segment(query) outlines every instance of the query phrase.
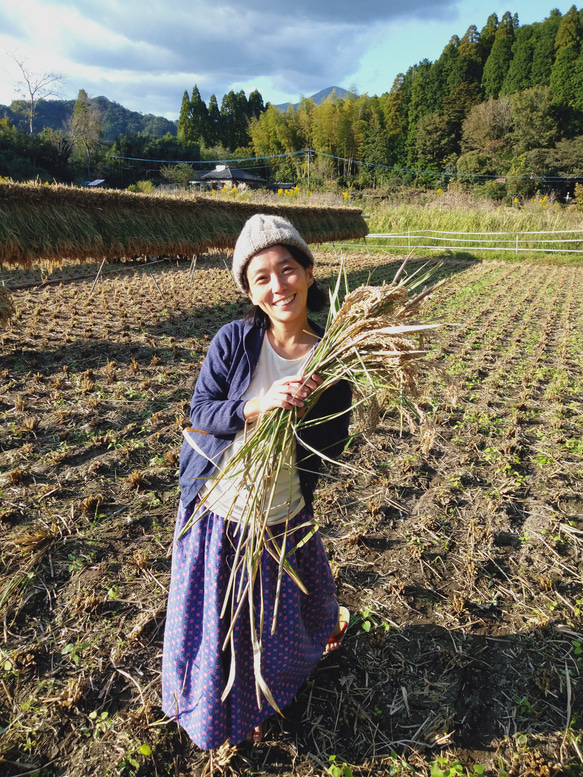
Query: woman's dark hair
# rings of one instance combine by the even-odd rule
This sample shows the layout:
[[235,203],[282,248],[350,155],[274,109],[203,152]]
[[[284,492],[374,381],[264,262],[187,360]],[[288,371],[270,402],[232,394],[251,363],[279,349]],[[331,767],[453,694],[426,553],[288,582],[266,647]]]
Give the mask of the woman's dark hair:
[[[307,307],[310,312],[317,312],[322,310],[328,305],[328,298],[326,293],[319,287],[315,280],[308,289],[307,296]],[[257,305],[253,305],[245,315],[244,320],[256,326],[270,328],[270,320],[266,313]],[[291,255],[302,267],[307,268],[314,265],[309,258],[297,247],[288,245],[284,245]],[[243,275],[246,291],[249,291],[247,275],[247,268],[246,266]]]

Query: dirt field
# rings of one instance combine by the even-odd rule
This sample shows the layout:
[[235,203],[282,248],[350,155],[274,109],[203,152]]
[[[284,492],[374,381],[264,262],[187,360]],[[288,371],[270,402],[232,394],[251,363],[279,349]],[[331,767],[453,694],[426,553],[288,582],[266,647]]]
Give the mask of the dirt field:
[[[458,383],[459,403],[452,408],[439,378],[427,376],[425,405],[435,424],[435,436],[412,434],[393,410],[356,438],[345,455],[363,474],[328,469],[315,506],[342,600],[354,616],[342,651],[326,658],[282,718],[271,719],[262,745],[227,746],[211,754],[199,752],[160,711],[161,650],[177,489],[177,459],[194,382],[211,337],[222,324],[245,310],[219,255],[201,257],[194,273],[180,260],[128,267],[95,283],[89,279],[16,291],[17,318],[0,336],[1,552],[0,774],[5,775],[260,775],[430,775],[579,775],[583,767],[583,267],[448,259],[440,272],[450,278],[428,308],[429,318],[448,322],[432,356]],[[351,286],[392,278],[401,260],[363,254],[346,256]],[[317,272],[323,282],[336,273],[338,258],[321,252]],[[10,285],[30,281],[31,277],[4,272]],[[86,265],[63,274],[92,273]]]

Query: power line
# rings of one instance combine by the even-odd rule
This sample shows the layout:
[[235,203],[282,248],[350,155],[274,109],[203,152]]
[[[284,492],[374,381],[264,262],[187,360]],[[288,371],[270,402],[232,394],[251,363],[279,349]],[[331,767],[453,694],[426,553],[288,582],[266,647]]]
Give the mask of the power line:
[[237,163],[252,162],[289,157],[296,157],[307,153],[302,150],[300,151],[266,156],[241,158],[210,160],[171,160],[147,158],[141,158],[110,154],[106,154],[107,158],[153,163],[176,164],[198,164],[203,165]]
[[311,149],[303,149],[298,151],[255,157],[209,160],[170,160],[132,157],[119,155],[106,154],[107,158],[131,161],[164,164],[179,164],[200,165],[236,163],[240,166],[246,163],[254,163],[272,160],[278,160],[296,158],[302,156],[319,156],[350,164],[364,166],[372,170],[384,170],[400,174],[410,174],[415,176],[453,179],[472,182],[493,180],[502,182],[515,181],[529,181],[545,183],[571,183],[583,181],[583,176],[572,175],[566,176],[541,175],[534,178],[530,175],[463,173],[456,171],[443,171],[419,168],[409,168],[347,158]]

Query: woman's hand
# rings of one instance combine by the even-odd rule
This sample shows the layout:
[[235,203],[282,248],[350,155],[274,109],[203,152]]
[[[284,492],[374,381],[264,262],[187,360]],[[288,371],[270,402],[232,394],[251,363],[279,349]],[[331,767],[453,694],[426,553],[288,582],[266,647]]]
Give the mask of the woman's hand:
[[304,414],[304,401],[324,382],[316,373],[308,377],[295,377],[281,379],[273,383],[269,390],[262,397],[247,401],[243,409],[245,420],[250,421],[275,408],[282,408],[288,410],[298,408],[298,418]]

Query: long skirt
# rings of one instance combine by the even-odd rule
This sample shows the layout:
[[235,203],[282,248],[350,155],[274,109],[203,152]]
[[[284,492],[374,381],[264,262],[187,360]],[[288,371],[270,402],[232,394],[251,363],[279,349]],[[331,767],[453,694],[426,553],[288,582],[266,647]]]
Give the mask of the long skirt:
[[[273,713],[273,709],[263,696],[259,707],[256,691],[248,604],[242,607],[234,630],[236,676],[234,684],[225,700],[221,701],[230,671],[231,649],[222,650],[230,619],[220,617],[234,556],[239,530],[238,524],[209,512],[193,522],[191,528],[179,537],[190,520],[204,511],[196,501],[185,507],[180,503],[175,534],[163,653],[162,694],[164,713],[182,726],[196,745],[203,749],[215,749],[227,741],[236,744],[246,739],[251,731]],[[289,559],[309,593],[304,594],[286,572],[282,578],[276,631],[270,634],[278,573],[277,563],[269,553],[263,552],[261,572],[261,590],[255,585],[254,597],[257,630],[262,599],[264,623],[262,638],[261,671],[279,709],[289,704],[322,656],[324,647],[337,621],[338,609],[333,578],[320,535],[317,531],[305,544],[294,551]],[[287,547],[296,547],[311,529],[303,526],[313,515],[305,508],[289,522],[290,531],[295,528]]]

